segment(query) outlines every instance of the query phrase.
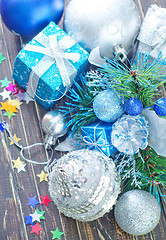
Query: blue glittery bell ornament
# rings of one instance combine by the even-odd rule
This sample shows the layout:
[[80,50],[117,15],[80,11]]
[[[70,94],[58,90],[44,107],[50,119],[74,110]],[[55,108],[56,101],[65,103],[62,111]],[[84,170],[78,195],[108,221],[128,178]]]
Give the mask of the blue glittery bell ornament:
[[102,121],[107,122],[115,122],[124,112],[124,107],[121,99],[114,90],[110,89],[111,90],[105,90],[99,93],[95,98],[93,104],[93,109],[96,116],[96,117]]
[[132,116],[134,116],[138,115],[142,112],[143,108],[143,104],[140,99],[132,97],[130,98],[126,101],[124,105],[125,111],[126,113]]
[[4,23],[10,31],[11,31],[17,35],[19,35],[24,38],[31,39],[44,28],[52,21],[53,21],[57,24],[58,24],[62,16],[64,8],[64,0],[29,0],[1,0],[0,7],[0,11],[2,19]]
[[154,105],[153,108],[156,114],[160,116],[166,116],[166,98],[161,98],[157,100]]

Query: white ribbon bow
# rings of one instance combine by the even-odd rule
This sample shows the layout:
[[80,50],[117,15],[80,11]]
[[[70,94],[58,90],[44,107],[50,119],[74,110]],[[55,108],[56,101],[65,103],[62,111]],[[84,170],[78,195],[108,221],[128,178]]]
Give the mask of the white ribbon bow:
[[[34,39],[42,45],[43,46],[38,46],[27,44],[24,48],[24,50],[29,51],[40,53],[45,55],[35,67],[31,73],[29,79],[27,90],[27,93],[32,97],[36,96],[36,91],[39,79],[55,62],[59,70],[61,77],[62,77],[63,85],[66,89],[66,93],[72,84],[72,79],[76,77],[77,72],[76,68],[67,60],[71,60],[74,62],[78,61],[80,58],[80,54],[78,53],[73,53],[65,52],[65,50],[71,47],[76,43],[72,38],[68,36],[64,36],[60,41],[57,41],[57,35],[55,34],[48,37],[41,32]],[[37,97],[43,101],[57,101],[57,99],[55,100],[44,100],[37,96]]]

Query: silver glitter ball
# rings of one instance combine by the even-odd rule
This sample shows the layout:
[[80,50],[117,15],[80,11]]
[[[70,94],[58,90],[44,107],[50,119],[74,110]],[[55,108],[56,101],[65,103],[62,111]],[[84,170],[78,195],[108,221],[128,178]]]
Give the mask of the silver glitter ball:
[[69,153],[60,158],[54,166],[49,176],[49,191],[51,198],[54,202],[60,211],[69,217],[82,221],[92,221],[98,218],[103,216],[107,212],[109,212],[112,207],[115,203],[118,195],[120,191],[120,178],[117,172],[114,164],[112,160],[102,153],[98,151],[94,150],[83,149],[75,151]]
[[46,149],[48,145],[54,145],[56,143],[56,139],[66,134],[67,130],[68,129],[64,126],[66,125],[63,115],[58,111],[54,110],[47,112],[44,116],[41,123],[42,123],[42,126],[43,130],[46,134],[45,141],[46,145]]
[[158,203],[154,196],[149,193],[143,190],[132,190],[123,194],[118,200],[116,204],[114,212],[115,216],[115,218],[119,226],[126,232],[130,234],[137,235],[141,235],[146,234],[153,230],[155,228],[159,221],[160,217],[160,208]]

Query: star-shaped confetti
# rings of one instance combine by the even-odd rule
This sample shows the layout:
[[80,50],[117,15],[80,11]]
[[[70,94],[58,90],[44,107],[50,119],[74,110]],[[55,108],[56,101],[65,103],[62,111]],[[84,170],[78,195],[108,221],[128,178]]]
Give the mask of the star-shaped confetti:
[[29,233],[37,233],[35,234],[39,235],[39,231],[43,230],[41,229],[44,229],[39,227],[39,223],[36,223],[36,224],[32,226],[31,224],[32,231]]
[[[21,140],[21,138],[18,138],[15,133],[13,137],[14,139],[17,143]],[[10,143],[11,146],[12,144],[13,146],[14,142],[11,138],[12,137],[7,137],[9,138],[11,142]]]
[[5,120],[4,122],[0,123],[0,131],[3,132],[4,130],[4,124],[6,124]]
[[42,214],[37,213],[36,209],[35,212],[32,214],[29,215],[32,217],[32,222],[36,221],[39,222],[40,222],[40,217],[41,217],[44,215]]
[[5,87],[5,89],[11,92],[15,92],[16,90],[15,89],[17,85],[15,83],[14,85],[10,83],[9,82],[9,86],[7,87]]
[[51,202],[52,202],[52,200],[48,198],[48,193],[45,197],[41,196],[39,197],[43,200],[39,203],[41,204],[45,204],[48,208],[48,203]]
[[51,231],[52,235],[53,233],[52,239],[57,239],[61,240],[61,235],[65,234],[64,233],[59,231],[58,226],[55,231]]
[[2,51],[0,54],[0,65],[2,62],[3,61],[7,58],[3,57]]
[[9,81],[7,77],[6,76],[4,80],[0,80],[1,84],[1,88],[8,87],[10,82],[11,83],[13,82]]
[[36,196],[35,196],[32,198],[28,197],[29,201],[27,205],[28,206],[32,206],[33,208],[37,207],[35,206],[41,202],[37,201]]
[[24,216],[26,220],[25,224],[28,225],[29,224],[33,226],[32,217],[30,216]]
[[45,216],[44,218],[45,211],[40,211],[37,209],[36,208],[37,213],[41,215],[39,218],[42,220],[45,220]]
[[11,104],[12,106],[16,106],[17,109],[20,109],[20,107],[23,103],[18,101],[17,97],[16,99],[10,99],[8,100],[8,104]]
[[8,111],[6,112],[2,115],[9,117],[7,118],[11,119],[11,117],[17,115],[14,113],[10,114],[10,112]]
[[3,100],[11,98],[10,97],[11,92],[10,92],[5,89],[4,90],[4,91],[0,93],[1,97],[2,95]]
[[17,112],[16,107],[17,106],[12,106],[12,105],[8,103],[8,99],[6,102],[0,102],[2,106],[1,107],[0,109],[3,110],[5,110],[7,113],[9,110],[10,114],[11,114],[15,112]]
[[47,176],[48,178],[48,173],[46,173],[42,170],[40,174],[38,174],[36,175],[40,178],[40,182],[44,181],[48,181]]
[[26,99],[26,93],[19,90],[19,93],[16,95],[15,95],[18,99],[18,101],[25,101]]
[[27,105],[30,101],[34,101],[34,100],[26,91],[25,96],[26,103]]
[[18,157],[17,160],[12,160],[12,161],[14,165],[13,167],[17,169],[19,174],[20,171],[25,171],[26,172],[25,168],[26,164],[22,161],[21,162],[20,157]]

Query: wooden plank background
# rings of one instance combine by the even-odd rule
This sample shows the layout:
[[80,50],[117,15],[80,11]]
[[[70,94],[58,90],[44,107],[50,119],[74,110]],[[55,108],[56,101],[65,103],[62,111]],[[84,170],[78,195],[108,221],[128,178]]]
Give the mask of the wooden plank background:
[[[48,208],[44,205],[40,205],[40,210],[45,211],[45,216],[46,220],[41,222],[40,226],[44,228],[38,236],[35,234],[30,234],[31,229],[30,225],[26,226],[24,216],[27,216],[34,211],[27,205],[28,201],[28,197],[32,197],[36,195],[38,199],[48,193],[48,187],[47,182],[39,183],[39,178],[35,176],[40,173],[44,166],[27,164],[26,169],[26,173],[24,172],[17,173],[13,167],[12,160],[16,160],[19,155],[19,151],[14,145],[10,146],[10,142],[5,131],[4,133],[0,133],[0,240],[35,240],[39,239],[44,240],[52,239],[52,235],[50,232],[57,228],[65,234],[61,236],[61,240],[136,240],[166,240],[166,210],[165,203],[162,201],[161,217],[159,225],[150,233],[142,236],[137,237],[127,234],[120,229],[116,223],[112,211],[104,216],[104,217],[92,222],[86,223],[80,222],[66,217],[58,211],[54,203],[50,204]],[[37,103],[31,102],[28,104],[22,104],[21,109],[16,115],[9,120],[7,117],[3,116],[2,111],[0,111],[0,122],[5,121],[9,123],[11,131],[21,138],[21,144],[25,146],[38,142],[43,142],[44,137],[41,127],[41,119],[47,111]],[[11,33],[5,26],[0,18],[0,50],[7,59],[0,65],[0,79],[4,79],[6,77],[10,80],[12,80],[12,71],[15,57],[21,48],[21,43],[20,38]],[[157,4],[162,7],[166,7],[166,0],[135,0],[142,18],[143,18],[148,8],[152,4]],[[43,148],[37,149],[36,147],[36,155],[39,162],[45,161],[48,157],[47,154]],[[70,0],[65,0],[65,4],[66,6]],[[32,153],[29,151],[29,157],[32,158]],[[64,100],[60,100],[60,104],[62,105]],[[56,153],[56,157],[60,157],[60,154]],[[58,24],[62,27],[62,21]],[[58,108],[57,103],[54,108]]]

